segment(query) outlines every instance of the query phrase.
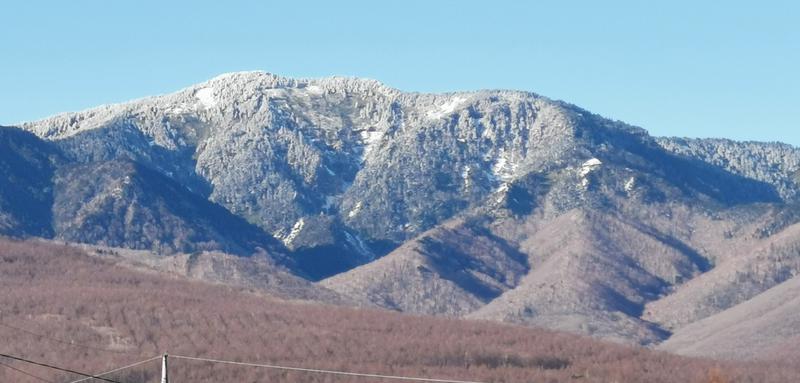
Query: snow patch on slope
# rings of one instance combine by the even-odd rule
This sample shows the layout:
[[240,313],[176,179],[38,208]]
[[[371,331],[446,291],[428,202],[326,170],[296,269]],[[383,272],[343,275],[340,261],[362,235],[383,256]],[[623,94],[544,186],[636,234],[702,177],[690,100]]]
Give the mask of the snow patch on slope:
[[348,217],[351,218],[355,217],[360,211],[362,207],[362,202],[358,201],[356,204],[350,212],[348,212]]
[[468,100],[464,97],[457,96],[448,101],[441,105],[436,109],[428,112],[427,116],[432,119],[436,119],[441,118],[454,112],[463,102]]
[[272,99],[273,98],[286,98],[288,97],[288,93],[286,89],[282,88],[274,88],[270,89],[266,89],[262,90],[262,94],[267,97]]
[[383,137],[383,132],[375,130],[364,130],[359,132],[361,139],[361,144],[363,148],[362,154],[363,152],[362,160],[369,155],[381,140]]
[[468,165],[467,165],[463,167],[463,170],[461,175],[464,183],[464,187],[465,189],[469,189],[471,185],[471,174],[472,170],[470,166]]
[[583,163],[578,171],[581,178],[580,185],[582,188],[586,189],[590,186],[591,182],[587,177],[590,173],[598,169],[603,164],[600,160],[596,158],[591,158]]
[[636,181],[635,177],[630,177],[626,182],[624,185],[624,189],[626,192],[630,192],[634,189],[636,182]]
[[517,164],[513,163],[510,159],[508,155],[505,151],[501,151],[497,159],[492,168],[492,174],[495,179],[503,181],[510,181],[514,176],[517,166]]
[[302,230],[304,226],[304,221],[301,217],[293,226],[289,234],[284,238],[282,238],[283,243],[287,246],[291,245],[294,239],[299,235]]
[[495,192],[495,201],[498,205],[504,202],[506,198],[508,190],[509,190],[509,185],[508,183],[504,183],[500,185],[500,186]]
[[199,89],[195,92],[195,96],[201,105],[206,108],[210,108],[217,105],[218,101],[214,95],[214,89],[208,87]]
[[321,95],[325,93],[325,91],[321,86],[317,85],[310,85],[305,88],[308,93],[308,94],[315,95]]
[[583,163],[580,168],[579,173],[582,178],[586,176],[593,171],[599,168],[603,164],[600,160],[596,158],[592,158]]

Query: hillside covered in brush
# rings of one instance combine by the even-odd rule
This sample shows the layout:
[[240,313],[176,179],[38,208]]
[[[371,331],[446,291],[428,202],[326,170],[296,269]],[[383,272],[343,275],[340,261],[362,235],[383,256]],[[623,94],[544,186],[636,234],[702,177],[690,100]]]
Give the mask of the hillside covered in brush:
[[[781,358],[757,363],[731,363],[689,358],[597,341],[586,337],[509,325],[416,316],[365,309],[359,310],[288,301],[248,290],[195,281],[131,268],[106,255],[91,255],[75,247],[49,243],[0,240],[0,336],[4,353],[83,372],[98,373],[165,353],[284,365],[348,371],[497,382],[663,382],[792,382],[800,376],[796,359]],[[331,376],[299,372],[285,372],[172,359],[169,377],[176,382],[247,381],[318,382],[362,382],[364,378]],[[127,383],[151,382],[159,377],[159,360],[106,376]],[[2,358],[1,363],[58,383],[70,381],[81,377]],[[0,365],[0,381],[27,383],[39,381]]]

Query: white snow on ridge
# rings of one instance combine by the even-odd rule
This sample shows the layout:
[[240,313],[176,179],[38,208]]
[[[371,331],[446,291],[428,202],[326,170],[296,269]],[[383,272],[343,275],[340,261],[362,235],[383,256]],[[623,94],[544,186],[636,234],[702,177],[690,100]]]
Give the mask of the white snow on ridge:
[[360,131],[361,142],[363,146],[363,156],[366,157],[374,148],[381,140],[383,136],[383,132],[375,130],[371,131],[367,130]]
[[592,167],[601,165],[602,163],[599,159],[595,158],[591,158],[582,164],[582,166],[587,167],[587,166]]
[[631,192],[635,186],[636,182],[636,181],[635,177],[630,177],[626,182],[624,185],[624,190],[627,192]]
[[471,185],[470,179],[472,170],[470,166],[469,165],[465,165],[462,172],[462,178],[464,182],[464,187],[465,189],[469,189]]
[[492,167],[492,174],[494,178],[503,181],[510,181],[514,176],[517,166],[517,164],[511,162],[507,153],[502,149],[498,156],[496,161]]
[[321,86],[317,85],[310,85],[305,88],[308,93],[308,94],[315,95],[321,95],[325,93],[325,91]]
[[452,113],[467,99],[463,97],[457,96],[439,106],[437,110],[428,111],[427,115],[429,118],[436,119],[441,118]]
[[498,174],[500,172],[506,167],[507,159],[504,153],[499,156],[499,157],[494,165],[492,169],[494,174]]
[[217,105],[218,101],[214,95],[214,88],[201,88],[196,91],[195,96],[198,100],[205,108],[209,108],[213,107]]
[[509,189],[509,184],[507,183],[502,183],[495,192],[496,196],[495,202],[499,204],[503,202],[504,201],[506,197],[506,193]]
[[269,98],[286,98],[287,96],[287,90],[283,88],[273,88],[269,89],[262,90],[262,94],[268,97]]
[[598,168],[602,163],[599,159],[595,158],[592,158],[583,163],[579,171],[581,177],[584,177],[590,173]]
[[348,217],[351,218],[355,217],[360,211],[362,207],[362,203],[360,201],[358,202],[357,202],[353,209],[349,212],[348,213]]
[[301,217],[294,225],[291,230],[291,231],[283,240],[284,244],[288,246],[289,245],[291,244],[293,240],[297,237],[303,228],[304,226],[304,221]]

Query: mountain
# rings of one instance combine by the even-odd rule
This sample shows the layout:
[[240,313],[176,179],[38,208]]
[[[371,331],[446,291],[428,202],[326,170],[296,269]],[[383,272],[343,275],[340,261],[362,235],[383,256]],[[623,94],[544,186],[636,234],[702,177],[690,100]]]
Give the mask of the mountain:
[[800,352],[796,346],[800,340],[800,316],[797,315],[800,310],[800,276],[796,276],[741,304],[686,326],[677,332],[668,340],[659,346],[660,349],[687,355],[700,355],[710,357],[732,359],[763,359],[793,357],[800,358]]
[[721,262],[712,269],[675,289],[670,295],[648,305],[645,318],[657,322],[671,329],[680,327],[737,305],[787,280],[800,273],[800,236],[800,224],[795,224],[766,239],[755,237],[761,230],[749,235],[758,239],[738,244],[739,248],[730,259]]
[[80,164],[59,169],[54,180],[53,226],[58,239],[74,242],[98,244],[135,249],[151,249],[161,253],[186,252],[217,249],[236,254],[252,254],[259,248],[266,250],[278,249],[282,246],[272,237],[221,207],[212,203],[158,172],[128,160],[111,160],[100,163]]
[[401,246],[387,256],[356,269],[324,280],[321,284],[344,295],[375,303],[382,307],[412,313],[460,317],[486,304],[517,285],[519,279],[529,271],[527,257],[481,226],[458,221],[446,223]]
[[226,252],[241,256],[264,254],[286,272],[310,281],[338,299],[404,312],[498,321],[570,331],[622,342],[655,345],[690,326],[747,303],[800,273],[800,251],[795,240],[800,223],[800,149],[777,143],[745,143],[713,139],[652,138],[644,129],[598,116],[571,104],[520,91],[484,91],[437,94],[404,93],[375,81],[353,78],[289,79],[258,71],[225,74],[175,93],[51,117],[7,130],[15,136],[7,161],[22,162],[33,178],[20,184],[16,171],[1,173],[0,184],[47,191],[37,196],[3,187],[0,197],[13,202],[1,210],[0,232],[151,251],[161,254]]

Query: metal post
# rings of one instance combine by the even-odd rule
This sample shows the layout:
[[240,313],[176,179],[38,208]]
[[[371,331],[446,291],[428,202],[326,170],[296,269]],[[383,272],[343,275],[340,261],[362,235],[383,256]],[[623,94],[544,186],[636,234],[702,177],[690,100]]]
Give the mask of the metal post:
[[165,354],[162,357],[162,372],[161,383],[169,383],[168,376],[168,370],[167,365],[168,367],[167,360],[168,356],[169,355]]

